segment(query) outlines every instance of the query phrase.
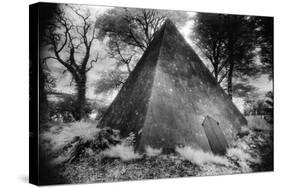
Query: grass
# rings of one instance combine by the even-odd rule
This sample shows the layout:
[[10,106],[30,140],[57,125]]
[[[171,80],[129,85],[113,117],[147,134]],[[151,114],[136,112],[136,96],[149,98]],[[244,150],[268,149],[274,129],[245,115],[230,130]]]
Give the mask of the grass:
[[133,146],[129,146],[124,143],[122,143],[114,146],[112,146],[104,151],[102,151],[102,155],[104,155],[106,157],[115,158],[119,158],[124,161],[130,161],[128,160],[138,159],[142,157],[141,155],[135,152]]
[[99,132],[101,130],[96,127],[97,123],[98,122],[88,122],[80,121],[82,122],[77,122],[66,124],[51,124],[49,129],[48,129],[44,132],[40,134],[41,144],[43,144],[45,148],[51,151],[51,152],[55,152],[61,149],[69,143],[75,139],[73,138],[79,137],[85,140],[90,140],[94,138]]
[[230,164],[230,163],[226,157],[218,156],[208,152],[204,152],[204,151],[199,149],[195,149],[189,146],[186,146],[182,148],[176,148],[176,151],[185,159],[183,160],[187,160],[195,164],[200,166],[210,164],[210,163],[222,165],[229,166]]
[[162,148],[158,149],[150,147],[152,146],[147,146],[145,149],[145,153],[148,157],[152,157],[159,156],[162,152]]

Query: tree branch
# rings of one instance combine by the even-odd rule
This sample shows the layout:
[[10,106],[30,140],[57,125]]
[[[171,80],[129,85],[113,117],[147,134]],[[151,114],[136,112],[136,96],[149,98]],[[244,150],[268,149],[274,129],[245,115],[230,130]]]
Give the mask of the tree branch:
[[221,76],[218,82],[219,85],[224,79],[225,79],[229,72],[229,71],[230,70],[226,71],[224,75]]
[[90,71],[93,67],[93,63],[96,63],[98,61],[99,57],[99,53],[97,53],[96,57],[90,61],[90,65],[86,70],[86,72]]

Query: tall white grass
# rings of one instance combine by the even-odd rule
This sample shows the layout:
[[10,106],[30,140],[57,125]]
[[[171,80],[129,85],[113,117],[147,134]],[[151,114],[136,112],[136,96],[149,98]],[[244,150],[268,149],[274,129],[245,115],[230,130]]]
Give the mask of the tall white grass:
[[109,148],[102,152],[104,156],[110,157],[113,158],[119,158],[124,161],[130,161],[128,160],[138,159],[142,157],[141,155],[135,152],[133,146],[129,146],[124,143],[123,143],[116,145]]
[[183,158],[190,161],[191,162],[200,166],[212,163],[217,164],[228,166],[230,165],[229,161],[224,157],[215,155],[211,153],[207,152],[202,151],[204,150],[199,149],[195,149],[190,146],[186,146],[182,148],[177,147],[176,150]]
[[158,149],[152,148],[151,146],[148,146],[145,148],[145,152],[147,156],[152,157],[160,155],[162,152],[162,148]]
[[47,147],[48,147],[53,151],[59,150],[72,141],[75,137],[79,137],[86,140],[90,140],[94,138],[95,134],[96,136],[100,130],[96,126],[98,125],[95,123],[93,123],[81,121],[82,122],[76,122],[68,124],[70,125],[64,124],[67,126],[62,127],[59,125],[51,127],[49,131],[45,132],[40,135],[40,139],[48,145]]

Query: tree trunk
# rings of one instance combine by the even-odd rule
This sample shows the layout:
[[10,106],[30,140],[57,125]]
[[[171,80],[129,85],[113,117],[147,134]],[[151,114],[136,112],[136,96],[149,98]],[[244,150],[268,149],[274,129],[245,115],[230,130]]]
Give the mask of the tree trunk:
[[232,82],[234,67],[234,55],[235,57],[234,50],[234,46],[235,42],[233,34],[231,31],[233,29],[231,29],[228,34],[229,36],[229,45],[228,43],[229,47],[229,68],[227,82],[227,88],[228,94],[231,100],[232,100],[233,95]]
[[213,65],[214,69],[214,75],[217,82],[218,82],[218,63],[214,63]]
[[86,76],[82,76],[82,78],[78,81],[76,81],[77,86],[77,115],[76,120],[79,121],[86,117],[85,104],[86,106]]
[[230,58],[230,64],[228,76],[227,81],[227,88],[228,94],[231,100],[232,100],[233,95],[232,84],[233,71],[234,67],[234,62],[232,58]]
[[129,65],[129,63],[126,63],[127,69],[130,76],[131,73],[131,69]]

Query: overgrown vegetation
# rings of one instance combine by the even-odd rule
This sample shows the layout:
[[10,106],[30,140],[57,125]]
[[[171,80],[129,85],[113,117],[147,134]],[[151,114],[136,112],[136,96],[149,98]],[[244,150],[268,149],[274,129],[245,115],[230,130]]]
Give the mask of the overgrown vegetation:
[[175,148],[177,153],[163,154],[161,148],[153,148],[148,146],[143,154],[137,153],[134,149],[135,136],[132,132],[127,138],[119,138],[119,131],[108,128],[101,129],[96,127],[97,121],[87,122],[83,121],[66,124],[62,123],[50,124],[48,128],[41,132],[41,147],[44,148],[48,156],[49,165],[58,171],[63,180],[69,183],[79,183],[130,180],[176,177],[197,176],[227,174],[251,172],[263,170],[272,170],[273,166],[272,130],[264,130],[264,131],[246,128],[238,136],[236,141],[229,148],[225,156],[219,156],[193,148],[189,146]]
[[219,156],[217,156],[213,154],[208,152],[204,152],[203,150],[199,149],[195,149],[189,146],[187,146],[183,148],[176,148],[176,151],[182,156],[184,160],[187,160],[191,162],[200,166],[205,165],[211,163],[218,164],[222,165],[229,166],[229,162],[226,158]]
[[[52,121],[60,121],[65,123],[74,122],[80,119],[79,109],[79,105],[77,102],[76,96],[69,95],[65,95],[62,100],[58,101],[49,101],[49,120]],[[86,100],[85,104],[84,105],[84,118],[88,117],[91,112],[93,108],[91,104]]]

